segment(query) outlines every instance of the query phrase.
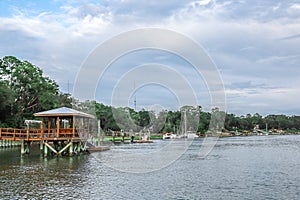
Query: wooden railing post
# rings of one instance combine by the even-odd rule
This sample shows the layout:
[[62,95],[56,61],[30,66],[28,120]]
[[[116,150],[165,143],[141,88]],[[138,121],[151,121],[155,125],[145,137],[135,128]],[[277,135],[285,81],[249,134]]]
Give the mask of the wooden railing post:
[[57,130],[56,137],[58,138],[59,137],[60,127],[60,119],[61,118],[57,117],[56,126],[57,126]]
[[75,135],[75,119],[76,121],[75,116],[73,116],[72,123],[72,136],[74,139]]
[[0,138],[2,138],[2,128],[0,128]]

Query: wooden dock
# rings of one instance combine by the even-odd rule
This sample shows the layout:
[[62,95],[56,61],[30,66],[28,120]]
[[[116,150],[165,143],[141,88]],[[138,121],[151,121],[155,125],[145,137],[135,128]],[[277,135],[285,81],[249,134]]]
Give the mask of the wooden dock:
[[79,134],[73,134],[70,130],[66,129],[62,129],[57,133],[51,134],[47,134],[47,129],[45,130],[46,132],[42,132],[42,129],[22,129],[4,128],[0,128],[0,147],[10,147],[21,146],[21,155],[29,154],[30,145],[35,144],[40,144],[41,150],[44,156],[53,155],[73,155],[78,153],[86,151],[86,147],[87,139],[79,136]]
[[7,147],[18,144],[21,148],[21,155],[29,154],[30,149],[30,145],[33,143],[39,144],[41,152],[44,156],[53,155],[59,156],[62,155],[69,155],[71,156],[78,153],[87,151],[87,139],[91,131],[90,126],[94,117],[94,116],[69,108],[62,107],[57,109],[36,113],[34,115],[41,118],[40,124],[40,128],[29,128],[24,129],[8,128],[0,128],[0,143],[1,147]]

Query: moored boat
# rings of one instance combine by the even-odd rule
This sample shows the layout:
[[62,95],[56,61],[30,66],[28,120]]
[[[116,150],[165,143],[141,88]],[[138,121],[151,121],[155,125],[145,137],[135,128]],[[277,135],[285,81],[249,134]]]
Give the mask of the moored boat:
[[176,138],[176,134],[171,133],[167,133],[163,135],[163,139],[175,139]]

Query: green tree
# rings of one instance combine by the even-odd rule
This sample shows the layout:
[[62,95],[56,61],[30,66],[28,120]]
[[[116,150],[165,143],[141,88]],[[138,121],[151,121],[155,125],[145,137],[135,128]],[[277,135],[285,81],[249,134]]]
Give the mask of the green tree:
[[155,133],[157,133],[164,132],[165,124],[167,117],[168,113],[165,111],[164,110],[160,111],[157,115],[158,116],[153,117],[152,121],[153,121],[152,129],[154,130],[151,130]]
[[11,110],[10,117],[13,117],[16,122],[14,126],[21,127],[25,118],[32,118],[34,113],[42,110],[46,110],[54,108],[58,104],[57,99],[58,91],[58,85],[52,80],[47,77],[44,77],[42,70],[27,61],[21,61],[16,58],[12,56],[6,56],[0,60],[0,76],[2,81],[6,82],[11,91],[15,94],[14,100],[11,106]]
[[70,94],[66,93],[62,93],[60,92],[57,96],[57,101],[58,105],[57,103],[56,107],[65,107],[72,108],[73,105],[72,104],[73,100]]
[[139,120],[140,118],[139,122],[139,126],[142,127],[147,128],[147,125],[149,128],[150,122],[150,117],[149,112],[143,109],[140,111],[139,112]]
[[13,101],[14,97],[13,91],[10,90],[10,89],[5,82],[0,81],[0,114],[1,112],[0,119],[0,127],[6,127],[11,125],[11,121],[10,123],[7,119],[9,118],[11,111],[11,105]]
[[181,114],[181,128],[179,129],[186,131],[191,131],[195,132],[198,130],[200,114],[200,107],[198,106],[184,106],[180,108]]
[[216,130],[216,131],[220,131],[223,130],[224,126],[225,119],[226,117],[226,113],[224,111],[220,111],[219,108],[215,107],[217,108],[213,108],[211,114],[210,128]]
[[198,128],[198,132],[200,132],[202,134],[206,133],[206,132],[209,128],[209,127],[211,116],[212,115],[208,112],[203,112],[203,110],[200,114],[199,124]]
[[226,114],[225,125],[225,129],[230,130],[228,131],[232,131],[236,130],[236,129],[238,125],[238,121],[237,117],[233,114]]

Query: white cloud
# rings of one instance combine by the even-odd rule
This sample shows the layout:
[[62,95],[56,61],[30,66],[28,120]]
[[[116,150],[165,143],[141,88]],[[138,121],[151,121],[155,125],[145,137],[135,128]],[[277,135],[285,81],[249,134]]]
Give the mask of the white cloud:
[[205,6],[214,1],[210,0],[199,0],[201,1],[196,1],[191,3],[192,6],[194,7],[201,6]]
[[[298,36],[300,28],[300,4],[295,1],[288,2],[276,1],[265,2],[257,1],[215,1],[211,0],[189,1],[178,0],[174,2],[162,1],[107,1],[100,3],[85,3],[72,1],[67,3],[60,1],[59,7],[55,10],[44,10],[26,13],[28,10],[16,8],[12,16],[1,17],[0,32],[0,56],[11,55],[31,61],[39,66],[52,78],[58,81],[59,85],[65,85],[64,91],[68,80],[72,83],[81,64],[88,54],[96,45],[117,34],[134,28],[153,27],[169,28],[187,35],[200,44],[206,49],[219,68],[226,86],[236,83],[251,81],[256,83],[253,88],[239,89],[228,88],[229,110],[242,113],[246,110],[270,110],[272,105],[279,107],[281,102],[283,106],[282,110],[291,108],[296,109],[295,99],[299,90],[293,86],[299,84],[298,79],[300,71],[299,67],[300,63],[299,54],[300,41]],[[269,100],[270,106],[257,106],[267,104]],[[166,58],[162,54],[160,58]],[[249,104],[249,108],[244,106]],[[169,63],[174,64],[171,60]]]
[[300,10],[300,4],[294,4],[290,6],[291,9]]

